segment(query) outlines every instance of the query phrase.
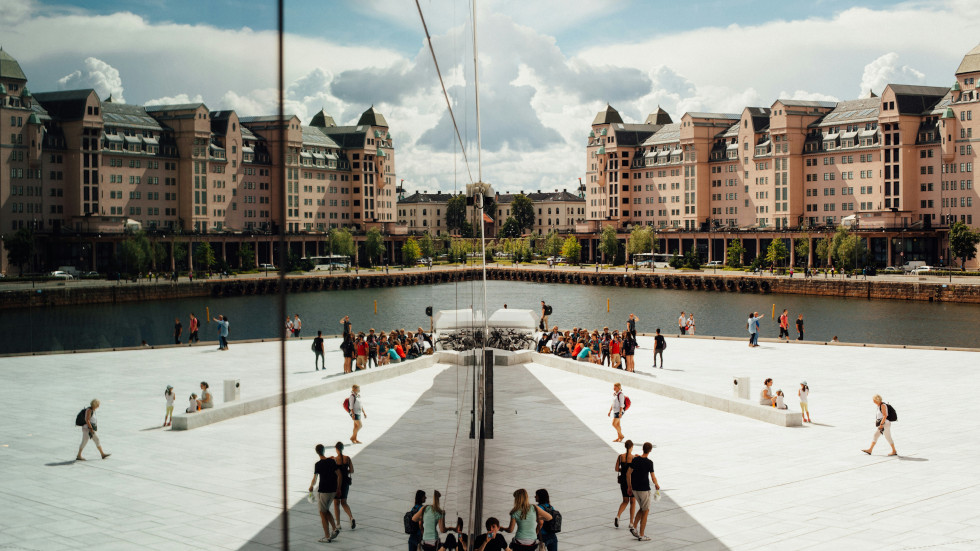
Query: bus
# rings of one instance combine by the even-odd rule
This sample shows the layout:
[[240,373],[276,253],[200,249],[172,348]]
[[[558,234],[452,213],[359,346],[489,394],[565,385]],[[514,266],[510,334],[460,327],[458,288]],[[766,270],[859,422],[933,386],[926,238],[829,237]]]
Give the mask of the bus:
[[633,261],[636,268],[650,267],[652,262],[654,268],[669,268],[669,262],[672,255],[664,253],[639,253],[632,255]]
[[325,256],[314,256],[303,258],[310,262],[314,265],[313,271],[329,271],[350,268],[350,259],[348,256],[340,255],[329,255]]

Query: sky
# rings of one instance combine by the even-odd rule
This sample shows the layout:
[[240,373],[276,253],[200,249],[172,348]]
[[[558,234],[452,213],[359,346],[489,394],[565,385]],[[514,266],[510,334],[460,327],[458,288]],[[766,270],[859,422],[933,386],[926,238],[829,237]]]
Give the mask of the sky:
[[[501,192],[574,189],[585,172],[585,143],[593,116],[610,103],[629,122],[640,122],[660,106],[677,121],[686,111],[741,112],[745,106],[770,106],[777,98],[845,100],[880,92],[889,83],[950,86],[962,56],[980,42],[980,3],[975,0],[925,0],[900,3],[872,0],[751,1],[747,0],[668,2],[645,0],[477,0],[475,13],[479,56],[480,154],[477,135],[471,1],[419,0],[464,142],[458,145],[415,4],[412,0],[286,0],[285,23],[286,110],[307,123],[321,108],[342,124],[353,124],[370,105],[386,117],[394,140],[396,171],[408,190],[453,191],[480,177]],[[233,109],[243,116],[277,112],[276,13],[273,0],[0,0],[0,46],[20,62],[33,92],[93,87],[103,98],[145,105],[202,100],[210,109]]]

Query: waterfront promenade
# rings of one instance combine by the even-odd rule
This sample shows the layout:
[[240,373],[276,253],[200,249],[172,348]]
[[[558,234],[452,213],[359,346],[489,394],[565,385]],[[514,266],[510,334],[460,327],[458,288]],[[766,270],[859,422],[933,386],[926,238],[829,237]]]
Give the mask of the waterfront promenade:
[[[487,444],[486,515],[506,516],[513,489],[546,487],[565,518],[561,549],[975,549],[980,541],[980,503],[975,458],[980,446],[967,423],[980,409],[970,398],[978,352],[767,342],[752,350],[743,341],[669,337],[665,370],[651,370],[650,337],[640,337],[636,376],[707,392],[729,395],[732,376],[751,376],[753,400],[768,375],[787,394],[789,407],[795,409],[798,384],[804,377],[811,385],[810,408],[814,424],[788,429],[624,387],[633,404],[622,425],[628,438],[657,444],[652,454],[665,498],[653,506],[647,532],[655,541],[639,543],[611,523],[619,499],[612,465],[619,448],[606,415],[612,395],[608,383],[535,364],[496,368],[495,439]],[[176,386],[178,411],[201,380],[208,380],[220,404],[222,378],[240,378],[243,399],[278,392],[278,343],[232,343],[229,353],[208,346],[2,358],[0,368],[8,397],[0,407],[0,549],[273,549],[281,543],[280,412],[276,408],[185,432],[161,429],[166,384]],[[348,447],[357,468],[349,502],[359,525],[351,532],[347,520],[334,549],[395,549],[404,542],[400,521],[416,488],[448,490],[451,517],[461,512],[456,498],[466,491],[468,448],[466,418],[456,440],[456,412],[469,407],[459,392],[466,386],[466,370],[440,365],[361,388],[368,417],[360,437],[366,445]],[[288,406],[290,538],[293,549],[318,549],[321,531],[314,507],[304,501],[317,444],[347,439],[351,425],[341,406],[343,391]],[[78,410],[92,398],[100,398],[99,433],[110,458],[102,462],[90,444],[84,464],[72,462],[81,432],[72,424]],[[900,417],[893,430],[900,457],[889,458],[883,441],[872,458],[863,454],[873,430],[875,392],[896,407]],[[313,371],[308,339],[287,343],[289,388],[322,383],[325,373]],[[329,377],[342,377],[336,341],[327,341]]]

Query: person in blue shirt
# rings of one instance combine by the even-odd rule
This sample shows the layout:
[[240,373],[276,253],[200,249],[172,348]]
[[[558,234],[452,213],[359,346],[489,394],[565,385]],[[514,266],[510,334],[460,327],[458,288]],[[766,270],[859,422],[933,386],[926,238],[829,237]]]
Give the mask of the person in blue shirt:
[[[558,540],[556,534],[548,529],[552,527],[550,522],[546,522],[540,519],[538,520],[538,538],[540,542],[545,544],[547,551],[557,551],[558,547]],[[555,511],[550,504],[550,497],[548,491],[542,488],[535,491],[535,500],[540,508],[554,517]]]
[[229,332],[229,322],[227,317],[223,315],[220,315],[213,320],[219,325],[219,346],[218,350],[228,350],[228,342],[227,340]]

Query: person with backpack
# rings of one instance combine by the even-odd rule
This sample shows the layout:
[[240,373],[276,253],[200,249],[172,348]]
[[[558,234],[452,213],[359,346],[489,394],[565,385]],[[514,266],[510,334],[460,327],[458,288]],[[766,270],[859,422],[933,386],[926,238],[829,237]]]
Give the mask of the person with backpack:
[[325,371],[324,346],[324,341],[322,337],[322,331],[318,331],[317,336],[313,341],[311,348],[315,355],[315,370],[319,370],[321,363]]
[[661,334],[661,329],[657,327],[655,336],[654,359],[653,367],[657,368],[657,357],[660,356],[660,368],[663,369],[663,352],[667,345],[665,338]]
[[351,394],[348,400],[349,413],[353,421],[353,432],[350,439],[353,444],[362,444],[357,438],[358,433],[362,426],[361,418],[366,419],[366,413],[363,409],[359,393],[359,385],[352,385]]
[[557,534],[561,529],[561,514],[551,506],[549,492],[542,488],[535,491],[535,498],[538,507],[551,515],[551,520],[546,520],[538,519],[538,538],[541,543],[545,545],[547,551],[557,551],[558,547],[558,541]]
[[897,415],[894,409],[890,404],[884,403],[881,396],[876,394],[873,398],[877,410],[876,417],[876,428],[873,437],[872,443],[868,449],[862,450],[866,454],[871,455],[872,451],[882,434],[891,446],[891,452],[888,456],[898,456],[891,434],[890,427],[891,423],[897,421]]
[[96,411],[100,406],[100,400],[94,399],[90,402],[90,406],[81,410],[76,417],[76,425],[82,428],[82,440],[76,457],[76,461],[86,461],[82,456],[82,452],[89,440],[93,440],[103,460],[111,455],[103,451],[97,433],[97,426]]
[[415,503],[412,509],[404,515],[404,523],[405,533],[409,534],[408,545],[408,551],[417,551],[422,540],[422,534],[421,523],[414,519],[415,514],[421,510],[425,506],[426,494],[424,490],[418,489],[415,495]]
[[440,504],[441,493],[436,489],[434,492],[433,504],[421,507],[411,518],[412,522],[420,523],[421,527],[421,537],[419,550],[424,551],[439,551],[441,544],[439,533],[446,533],[447,529],[445,525],[445,513]]
[[613,416],[612,426],[617,430],[617,438],[612,442],[622,442],[624,438],[621,428],[621,419],[627,408],[627,399],[622,391],[621,383],[614,383],[614,400],[606,416]]

